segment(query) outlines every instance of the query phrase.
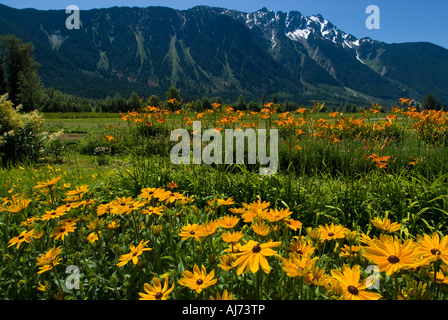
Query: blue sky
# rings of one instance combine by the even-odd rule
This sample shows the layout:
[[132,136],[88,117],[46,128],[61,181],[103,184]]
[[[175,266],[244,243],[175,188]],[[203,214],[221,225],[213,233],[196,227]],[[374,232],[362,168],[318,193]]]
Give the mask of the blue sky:
[[[243,0],[209,0],[205,1],[195,0],[119,0],[109,1],[103,0],[97,1],[89,0],[42,0],[38,1],[22,0],[0,0],[0,3],[16,8],[55,9],[64,9],[69,5],[77,5],[81,10],[81,20],[83,10],[116,6],[136,6],[140,7],[157,6],[164,6],[179,9],[188,9],[197,5],[206,5],[238,10],[246,12],[252,12],[265,7],[272,10],[287,12],[293,10],[299,11],[307,16],[320,13],[328,20],[344,31],[359,38],[367,36],[372,38],[390,43],[399,42],[405,42],[428,41],[448,48],[448,25],[447,21],[448,9],[448,1],[444,0],[315,0],[263,0],[259,1]],[[366,29],[365,22],[369,15],[365,13],[368,5],[377,5],[380,10],[380,29]]]

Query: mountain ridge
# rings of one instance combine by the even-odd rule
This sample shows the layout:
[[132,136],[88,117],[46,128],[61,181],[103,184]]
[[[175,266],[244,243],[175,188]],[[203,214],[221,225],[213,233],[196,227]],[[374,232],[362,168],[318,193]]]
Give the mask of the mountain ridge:
[[235,100],[241,93],[247,100],[259,100],[263,94],[268,97],[276,95],[285,100],[306,103],[313,99],[329,100],[335,103],[354,102],[392,102],[401,97],[408,97],[420,101],[426,93],[432,93],[448,102],[448,50],[432,43],[420,42],[390,44],[365,37],[360,39],[339,29],[321,15],[305,16],[298,11],[275,12],[266,8],[250,13],[208,6],[198,6],[185,10],[177,10],[166,7],[116,7],[81,11],[81,30],[69,30],[64,27],[68,15],[62,10],[15,9],[0,4],[0,34],[15,34],[27,42],[34,42],[36,59],[42,66],[39,71],[44,85],[72,94],[93,98],[112,96],[116,90],[124,95],[136,90],[142,97],[154,94],[161,96],[172,86],[179,88],[182,96],[188,99],[217,96]]

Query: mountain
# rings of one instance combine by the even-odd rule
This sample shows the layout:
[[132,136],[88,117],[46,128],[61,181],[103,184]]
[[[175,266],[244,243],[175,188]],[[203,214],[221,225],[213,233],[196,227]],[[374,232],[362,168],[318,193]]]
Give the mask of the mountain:
[[103,98],[118,93],[128,97],[133,90],[142,96],[157,95],[163,98],[169,87],[176,86],[184,99],[191,100],[205,96],[222,98],[234,102],[241,93],[248,100],[260,100],[263,94],[269,99],[273,94],[284,100],[306,103],[314,99],[339,104],[347,102],[368,103],[395,103],[399,97],[408,97],[419,101],[428,93],[433,93],[443,101],[448,101],[448,50],[430,43],[411,43],[389,44],[368,38],[359,39],[339,29],[320,15],[306,17],[299,12],[275,12],[265,8],[252,13],[202,6],[180,11],[165,7],[118,7],[80,11],[81,28],[68,30],[64,25],[68,15],[62,10],[15,9],[0,4],[0,34],[14,34],[26,42],[31,41],[35,47],[35,58],[41,65],[39,72],[44,85],[71,94],[92,98]]

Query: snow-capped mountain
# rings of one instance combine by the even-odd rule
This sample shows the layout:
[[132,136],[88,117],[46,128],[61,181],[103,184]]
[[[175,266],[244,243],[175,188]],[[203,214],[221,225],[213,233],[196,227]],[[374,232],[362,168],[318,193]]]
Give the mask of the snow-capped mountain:
[[81,11],[81,30],[69,30],[65,28],[66,10],[41,11],[37,10],[20,10],[0,5],[0,34],[15,34],[26,42],[34,42],[36,59],[42,66],[39,71],[44,84],[68,93],[91,97],[105,97],[118,91],[125,96],[136,90],[142,97],[154,94],[163,97],[170,86],[177,87],[185,99],[195,99],[205,96],[235,101],[241,93],[248,100],[259,100],[263,93],[267,98],[276,93],[280,99],[306,104],[315,99],[340,104],[347,102],[397,101],[401,96],[420,100],[426,93],[433,93],[443,100],[448,100],[448,50],[430,43],[413,43],[389,44],[368,38],[359,39],[334,25],[321,15],[305,16],[297,11],[275,12],[266,8],[250,13],[204,6],[195,7],[188,10],[176,10],[164,7],[133,8],[119,7]]

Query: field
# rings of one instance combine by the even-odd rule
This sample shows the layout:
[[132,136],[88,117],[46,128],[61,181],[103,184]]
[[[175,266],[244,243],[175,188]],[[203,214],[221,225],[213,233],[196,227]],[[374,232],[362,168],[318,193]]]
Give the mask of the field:
[[[58,136],[37,162],[21,161],[0,168],[0,230],[1,243],[0,299],[51,299],[128,300],[143,299],[198,300],[221,299],[248,300],[446,300],[448,296],[448,231],[445,223],[448,213],[448,192],[447,114],[442,111],[417,111],[409,100],[401,99],[397,106],[386,112],[377,104],[357,114],[324,113],[320,104],[292,112],[278,112],[278,105],[269,103],[259,112],[242,112],[215,103],[212,109],[197,113],[176,101],[168,101],[166,108],[142,104],[141,110],[119,114],[45,114],[43,129]],[[214,149],[213,164],[173,164],[169,153],[178,141],[171,141],[170,134],[175,129],[185,128],[194,137],[197,132],[192,132],[194,121],[201,121],[203,131],[209,127],[226,136],[226,129],[278,129],[278,172],[270,175],[261,175],[262,162],[250,163],[247,155],[243,164],[230,164]],[[202,141],[203,151],[209,143]]]

